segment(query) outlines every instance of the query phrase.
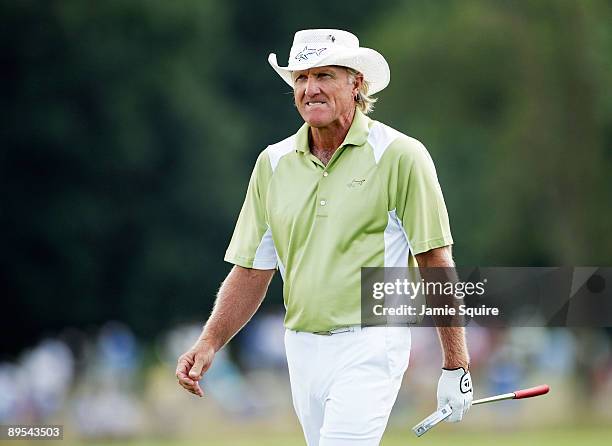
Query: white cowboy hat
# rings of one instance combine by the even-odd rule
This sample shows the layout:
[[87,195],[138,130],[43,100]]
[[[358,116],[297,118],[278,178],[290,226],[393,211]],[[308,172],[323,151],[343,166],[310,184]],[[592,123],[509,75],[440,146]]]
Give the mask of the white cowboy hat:
[[289,57],[288,65],[284,67],[278,65],[276,54],[272,53],[268,56],[268,62],[287,84],[294,87],[291,71],[304,70],[315,67],[334,65],[348,67],[360,72],[369,84],[369,93],[373,94],[383,90],[390,82],[390,70],[388,64],[382,55],[373,49],[360,47],[358,38],[350,32],[334,29],[312,29],[299,31],[295,34]]

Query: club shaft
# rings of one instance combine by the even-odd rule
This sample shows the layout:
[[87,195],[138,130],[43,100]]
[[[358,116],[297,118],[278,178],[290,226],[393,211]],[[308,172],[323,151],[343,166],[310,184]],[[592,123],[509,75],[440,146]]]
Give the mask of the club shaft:
[[472,402],[472,405],[475,405],[493,402],[511,399],[520,399],[529,398],[541,395],[548,393],[550,389],[548,385],[544,384],[541,385],[525,389],[518,390],[513,392],[493,396],[476,400]]
[[476,400],[473,401],[472,404],[473,405],[483,404],[493,402],[511,399],[515,399],[515,394],[513,393],[505,393],[507,394],[502,394],[489,397]]

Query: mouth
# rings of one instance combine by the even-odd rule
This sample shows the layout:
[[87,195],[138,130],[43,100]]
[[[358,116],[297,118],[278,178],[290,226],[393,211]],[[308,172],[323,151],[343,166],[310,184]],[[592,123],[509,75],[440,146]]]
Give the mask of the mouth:
[[306,106],[310,107],[322,105],[326,104],[325,102],[319,101],[308,101],[307,103],[306,101]]

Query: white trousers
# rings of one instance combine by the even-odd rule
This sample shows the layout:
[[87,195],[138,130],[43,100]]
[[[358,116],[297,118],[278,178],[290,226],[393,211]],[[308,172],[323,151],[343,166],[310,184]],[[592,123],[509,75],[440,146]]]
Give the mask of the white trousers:
[[410,329],[406,327],[352,327],[353,331],[328,336],[290,330],[285,331],[285,342],[294,407],[303,429],[308,446],[343,446],[347,445],[372,446],[379,445],[400,387],[403,375],[408,365],[411,344]]

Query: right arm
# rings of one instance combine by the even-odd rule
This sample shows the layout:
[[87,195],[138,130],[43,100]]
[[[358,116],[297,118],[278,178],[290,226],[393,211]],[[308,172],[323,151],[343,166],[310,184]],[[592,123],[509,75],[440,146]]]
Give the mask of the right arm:
[[211,365],[215,354],[219,350],[249,321],[259,307],[265,296],[275,270],[260,270],[234,266],[221,286],[211,315],[204,327],[202,332],[195,344],[185,353],[179,357],[176,373],[180,385],[188,391],[199,396],[203,396],[203,392],[198,382]]

